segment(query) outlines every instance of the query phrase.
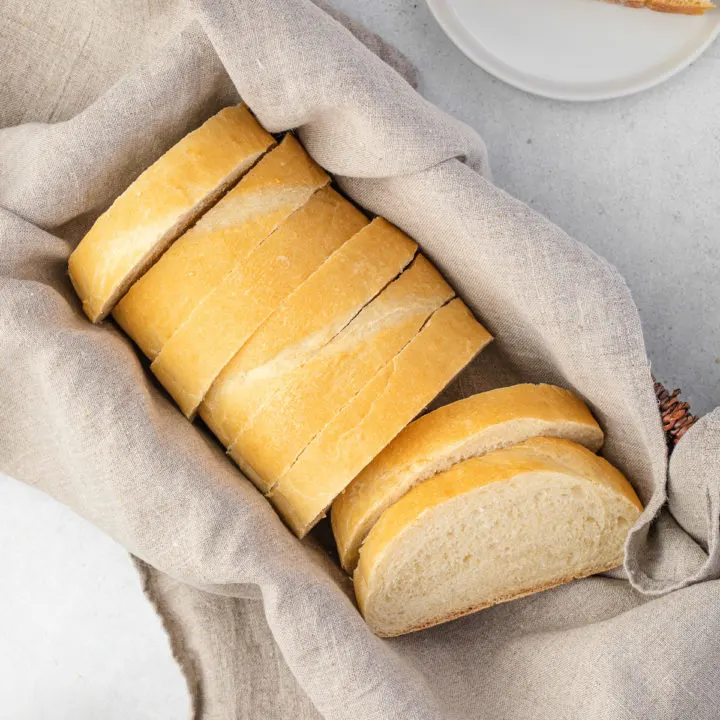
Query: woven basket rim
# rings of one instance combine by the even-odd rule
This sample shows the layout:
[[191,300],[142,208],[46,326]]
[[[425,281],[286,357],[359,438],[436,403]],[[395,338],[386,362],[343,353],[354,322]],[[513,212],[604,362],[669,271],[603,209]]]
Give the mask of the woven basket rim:
[[681,390],[676,388],[671,392],[667,390],[663,383],[653,377],[654,387],[660,413],[669,450],[671,451],[683,436],[698,420],[697,416],[692,415],[689,403],[680,399]]

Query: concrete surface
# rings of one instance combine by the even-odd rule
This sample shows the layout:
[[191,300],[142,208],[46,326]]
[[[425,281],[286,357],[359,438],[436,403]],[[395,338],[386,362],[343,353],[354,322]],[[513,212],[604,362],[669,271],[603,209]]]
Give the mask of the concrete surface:
[[185,682],[171,656],[169,645],[158,618],[142,594],[139,580],[125,550],[59,503],[32,488],[0,475],[0,557],[3,563],[0,578],[0,720],[183,720],[190,715]]
[[[487,141],[496,183],[540,211],[615,264],[626,277],[643,317],[648,349],[657,376],[672,386],[681,385],[696,411],[703,412],[720,403],[720,124],[720,44],[716,43],[700,61],[665,85],[637,96],[599,104],[573,105],[532,97],[496,81],[466,59],[443,34],[421,0],[332,0],[332,4],[372,29],[405,53],[420,71],[421,91],[432,101],[472,125]],[[123,718],[168,720],[188,716],[184,683],[173,663],[161,626],[139,591],[138,581],[123,549],[43,494],[0,476],[0,553],[3,560],[0,603],[0,720],[111,720]]]

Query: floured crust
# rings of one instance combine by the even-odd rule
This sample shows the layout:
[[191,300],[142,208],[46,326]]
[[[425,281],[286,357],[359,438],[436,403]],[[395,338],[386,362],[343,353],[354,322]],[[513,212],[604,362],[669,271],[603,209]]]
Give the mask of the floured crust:
[[131,285],[199,215],[208,209],[275,141],[256,121],[245,105],[224,108],[196,130],[187,135],[142,173],[96,222],[71,255],[69,261],[69,275],[87,316],[94,322],[102,320]]
[[701,15],[708,11],[716,7],[712,2],[703,2],[693,3],[686,0],[604,0],[611,4],[616,4],[634,8],[646,8],[654,11],[674,14]]

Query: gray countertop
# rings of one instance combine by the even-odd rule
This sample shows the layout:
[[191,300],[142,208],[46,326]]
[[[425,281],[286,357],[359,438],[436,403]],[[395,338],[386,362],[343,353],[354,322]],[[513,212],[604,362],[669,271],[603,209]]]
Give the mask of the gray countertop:
[[[486,140],[496,183],[541,212],[617,266],[628,281],[643,320],[648,349],[656,375],[670,386],[681,386],[698,413],[720,405],[720,105],[720,42],[682,74],[653,90],[617,101],[577,105],[535,98],[495,80],[464,57],[437,26],[422,0],[331,0],[331,4],[372,29],[403,52],[419,69],[421,91],[427,98],[474,127]],[[173,719],[187,716],[187,700],[182,679],[173,662],[159,622],[139,592],[139,584],[125,552],[81,519],[34,490],[0,476],[0,547],[9,561],[3,569],[0,669],[0,719],[51,720]]]

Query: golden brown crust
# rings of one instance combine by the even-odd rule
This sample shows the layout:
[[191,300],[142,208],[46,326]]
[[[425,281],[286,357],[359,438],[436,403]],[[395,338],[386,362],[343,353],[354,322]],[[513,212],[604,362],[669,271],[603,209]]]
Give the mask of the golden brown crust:
[[283,476],[269,497],[285,520],[299,537],[303,537],[322,516],[335,498],[370,460],[414,417],[439,393],[466,364],[492,340],[492,336],[474,317],[462,301],[456,298],[436,311],[423,327],[365,386],[322,430],[306,448],[289,471]]
[[299,209],[293,213],[257,248],[216,286],[169,339],[151,366],[152,370],[186,415],[192,415],[214,381],[233,356],[271,314],[298,287],[339,247],[367,223],[365,216],[350,203],[328,186],[318,191]]
[[101,321],[130,286],[198,216],[204,212],[274,143],[274,139],[259,125],[245,105],[223,109],[199,128],[187,135],[142,173],[97,220],[69,258],[69,270],[71,281],[83,304],[83,310],[93,322]]
[[[303,366],[281,374],[269,381],[274,393],[230,447],[231,454],[242,465],[249,465],[264,481],[269,490],[289,471],[294,462],[343,408],[416,336],[430,316],[453,296],[453,291],[429,261],[419,254],[409,268],[367,305],[349,325]],[[335,465],[328,454],[323,457],[323,466]]]
[[705,2],[697,4],[691,4],[687,3],[682,0],[604,0],[609,3],[621,5],[633,8],[646,8],[654,11],[674,14],[697,15],[702,15],[708,10],[714,9],[716,6],[710,2]]
[[283,302],[281,306],[258,330],[220,374],[206,396],[200,413],[226,447],[231,445],[272,392],[268,380],[303,365],[334,337],[375,297],[402,272],[416,254],[417,245],[399,230],[377,217],[338,249],[311,277]]
[[[351,574],[355,569],[360,544],[382,512],[419,482],[448,468],[442,461],[453,463],[540,435],[573,438],[595,451],[602,445],[602,431],[583,401],[568,390],[548,385],[523,384],[481,393],[445,406],[425,415],[409,425],[361,472],[335,501],[332,510],[332,525],[343,567]],[[477,437],[479,444],[470,451],[467,443]],[[483,448],[483,436],[487,445]]]
[[[371,584],[379,563],[392,549],[392,544],[411,526],[422,519],[429,510],[480,488],[528,474],[541,473],[557,473],[578,479],[601,488],[627,504],[630,514],[639,515],[643,508],[631,485],[618,469],[580,445],[566,440],[554,438],[535,438],[514,446],[464,461],[420,484],[385,511],[368,535],[361,549],[359,562],[354,574],[355,591],[361,611],[365,614],[374,590]],[[452,615],[459,617],[482,607],[473,607]],[[494,598],[490,605],[519,596],[514,592],[510,598]],[[573,578],[569,577],[552,580],[550,587]],[[584,576],[609,568],[601,567],[580,574]],[[445,621],[444,617],[429,623],[427,626]],[[521,593],[527,594],[543,588],[533,588]]]
[[292,134],[287,134],[281,143],[264,156],[233,188],[188,231],[184,233],[132,287],[115,308],[113,316],[117,322],[151,360],[156,360],[165,345],[207,296],[237,267],[281,224],[294,212],[305,204],[315,191],[329,183],[329,177],[312,159]]

